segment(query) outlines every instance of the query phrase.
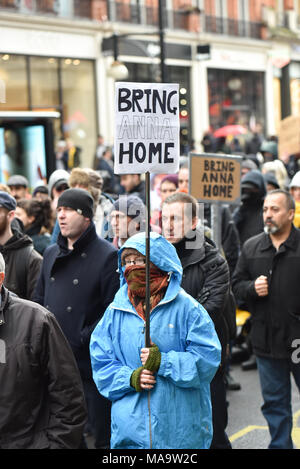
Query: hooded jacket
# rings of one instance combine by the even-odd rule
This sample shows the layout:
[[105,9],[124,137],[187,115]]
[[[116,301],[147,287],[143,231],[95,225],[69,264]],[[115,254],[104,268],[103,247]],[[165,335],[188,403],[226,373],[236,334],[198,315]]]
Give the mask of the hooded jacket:
[[180,287],[182,276],[182,267],[174,247],[164,238],[155,232],[150,234],[150,260],[160,269],[169,273],[169,284],[164,297],[150,314],[150,338],[161,350],[161,362],[156,378],[156,384],[151,392],[137,392],[130,386],[130,378],[134,370],[141,366],[140,351],[145,342],[144,321],[136,312],[128,298],[128,290],[121,264],[121,255],[124,248],[134,248],[145,256],[145,233],[140,233],[128,239],[119,252],[119,262],[121,286],[114,299],[92,334],[90,345],[90,350],[94,380],[101,394],[112,400],[112,429],[111,448],[194,448],[209,448],[212,437],[212,422],[210,392],[210,383],[219,365],[221,347],[213,323],[205,309]]
[[[246,173],[241,182],[242,198],[242,205],[235,210],[233,214],[233,218],[237,228],[239,235],[241,246],[243,246],[244,242],[251,237],[256,235],[262,232],[264,228],[262,209],[264,199],[266,195],[266,184],[263,175],[257,170],[253,170]],[[253,185],[258,190],[250,198],[244,199],[243,189],[249,185]]]
[[75,449],[79,448],[86,419],[86,409],[80,376],[72,352],[53,315],[38,304],[18,298],[3,287],[1,291],[0,326],[0,449]]
[[70,173],[67,171],[63,169],[56,169],[51,175],[48,182],[48,188],[50,196],[52,197],[52,190],[56,185],[59,182],[68,184],[69,176],[70,178]]
[[4,258],[6,267],[6,271],[4,283],[5,287],[20,297],[26,299],[32,299],[41,268],[43,257],[33,248],[33,243],[29,236],[23,233],[16,228],[12,226],[13,235],[4,245],[0,245],[0,251]]

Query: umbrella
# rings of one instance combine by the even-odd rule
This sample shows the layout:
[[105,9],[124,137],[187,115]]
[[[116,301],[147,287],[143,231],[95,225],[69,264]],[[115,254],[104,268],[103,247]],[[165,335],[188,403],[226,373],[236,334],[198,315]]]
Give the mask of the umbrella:
[[245,134],[248,132],[246,128],[241,125],[228,125],[217,129],[214,133],[214,137],[218,138],[221,137],[226,137],[230,135],[234,135]]

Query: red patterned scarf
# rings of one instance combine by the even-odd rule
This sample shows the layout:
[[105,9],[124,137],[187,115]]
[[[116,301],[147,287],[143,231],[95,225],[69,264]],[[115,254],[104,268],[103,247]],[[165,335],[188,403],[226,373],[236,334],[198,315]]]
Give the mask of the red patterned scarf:
[[[128,285],[128,293],[129,299],[139,315],[145,320],[145,305],[146,283],[146,268],[143,266],[132,265],[127,267],[124,274]],[[150,312],[160,301],[164,295],[168,285],[168,273],[162,271],[155,266],[150,268]]]

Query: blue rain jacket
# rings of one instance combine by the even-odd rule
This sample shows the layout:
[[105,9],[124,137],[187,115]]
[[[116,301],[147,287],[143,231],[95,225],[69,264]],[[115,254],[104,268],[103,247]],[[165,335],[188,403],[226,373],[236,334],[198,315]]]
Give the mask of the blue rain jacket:
[[140,233],[128,239],[119,252],[119,263],[121,287],[91,336],[90,351],[94,381],[100,393],[112,401],[111,422],[111,448],[118,449],[132,448],[187,449],[206,449],[210,447],[212,436],[212,421],[210,391],[210,383],[220,363],[221,347],[213,323],[205,309],[181,288],[182,267],[174,247],[163,237],[155,233],[151,233],[150,242],[150,260],[162,270],[170,273],[169,285],[163,299],[150,313],[150,338],[161,350],[161,364],[156,376],[156,384],[152,390],[137,392],[130,386],[130,378],[133,371],[141,366],[140,351],[145,345],[144,321],[138,314],[128,299],[127,285],[121,265],[121,254],[124,248],[134,248],[145,256],[145,233]]

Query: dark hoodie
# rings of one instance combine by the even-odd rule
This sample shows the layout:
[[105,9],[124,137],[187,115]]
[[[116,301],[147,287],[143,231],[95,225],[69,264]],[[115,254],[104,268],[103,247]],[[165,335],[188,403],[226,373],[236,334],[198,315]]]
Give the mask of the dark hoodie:
[[239,233],[241,247],[247,239],[260,233],[264,230],[263,218],[263,214],[262,210],[264,199],[266,195],[266,186],[264,178],[260,171],[256,170],[251,170],[242,178],[241,187],[242,196],[241,194],[242,204],[233,212],[233,218]]
[[0,245],[0,249],[5,261],[5,275],[4,286],[9,290],[16,294],[20,297],[26,299],[31,299],[36,285],[42,262],[42,256],[34,250],[32,240],[18,229],[12,226],[13,235],[4,245]]

